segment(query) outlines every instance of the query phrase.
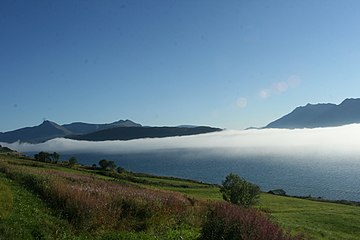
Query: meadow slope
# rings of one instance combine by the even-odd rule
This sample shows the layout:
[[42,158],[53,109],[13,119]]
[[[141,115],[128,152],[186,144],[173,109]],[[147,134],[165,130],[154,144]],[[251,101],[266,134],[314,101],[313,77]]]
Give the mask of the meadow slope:
[[[115,172],[103,171],[89,167],[77,165],[71,168],[61,163],[56,164],[39,162],[34,161],[9,154],[0,154],[0,239],[137,239],[199,239],[201,232],[201,227],[209,205],[222,201],[218,186],[182,179],[124,172],[120,174]],[[320,202],[288,197],[283,197],[262,193],[257,209],[270,214],[272,221],[294,234],[303,233],[306,238],[313,239],[357,239],[360,234],[360,207],[324,202]]]

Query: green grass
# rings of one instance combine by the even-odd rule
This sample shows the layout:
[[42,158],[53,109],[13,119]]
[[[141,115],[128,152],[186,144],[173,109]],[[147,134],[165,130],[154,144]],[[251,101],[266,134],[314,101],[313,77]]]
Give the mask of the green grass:
[[[53,215],[50,209],[35,195],[27,191],[16,183],[9,179],[5,178],[4,174],[0,173],[0,240],[25,239],[81,239],[81,236],[76,237],[70,225],[65,221],[60,219]],[[86,239],[84,235],[82,239]]]
[[[74,239],[78,238],[99,239],[197,239],[199,235],[199,228],[193,225],[192,215],[187,222],[187,211],[193,208],[188,200],[179,194],[167,192],[148,190],[129,186],[135,184],[123,184],[115,177],[109,177],[105,180],[97,171],[83,171],[79,165],[77,169],[63,169],[52,164],[29,161],[24,161],[0,155],[0,186],[0,240],[5,239]],[[39,218],[32,218],[32,214],[36,214]]]
[[269,194],[262,194],[260,202],[261,207],[269,210],[273,218],[282,226],[295,232],[301,232],[312,239],[359,239],[360,233],[360,207],[337,204],[300,199],[288,197],[276,196]]
[[[310,239],[359,239],[360,233],[360,207],[340,204],[314,201],[289,197],[285,197],[262,193],[260,198],[259,207],[270,213],[273,219],[284,228],[296,233],[302,233]],[[204,188],[188,188],[164,187],[166,189],[183,193],[191,197],[204,200],[221,200],[222,198],[218,188],[214,187]]]
[[[284,228],[296,233],[303,233],[307,238],[312,239],[359,239],[360,233],[360,207],[347,205],[323,202],[287,197],[277,196],[265,193],[262,193],[260,198],[259,207],[270,213],[273,219]],[[164,187],[160,187],[162,189],[179,192],[185,194],[190,197],[203,200],[208,200],[221,201],[222,197],[218,187],[207,186],[198,188]]]
[[211,187],[191,188],[171,187],[162,187],[161,189],[178,192],[182,193],[188,196],[188,197],[197,199],[202,200],[206,200],[217,201],[222,200],[222,197],[219,191],[219,188],[217,187]]
[[[99,232],[95,237],[83,232],[79,232],[64,219],[60,218],[36,195],[26,190],[17,183],[7,178],[0,172],[0,240],[5,239],[145,239],[196,239],[200,231],[184,226],[177,229],[170,229],[159,236],[154,233],[110,232]],[[308,239],[359,239],[360,233],[360,207],[324,202],[320,202],[296,198],[276,196],[270,194],[262,193],[258,207],[271,214],[273,220],[286,229],[296,233],[303,233]],[[104,175],[99,171],[95,171],[78,166],[70,169],[61,165],[42,163],[20,159],[16,156],[0,155],[0,161],[4,161],[14,166],[21,165],[36,169],[50,169],[75,174],[95,176],[95,178],[147,188],[179,192],[191,198],[203,201],[223,201],[217,186],[181,179],[126,173],[118,175],[114,174]]]
[[12,211],[13,207],[13,197],[12,190],[3,178],[2,182],[0,178],[0,204],[0,218],[1,220],[5,219],[9,217]]
[[162,185],[160,184],[169,185],[170,185],[182,187],[188,187],[188,188],[192,187],[196,187],[201,188],[206,187],[206,185],[196,182],[183,180],[181,179],[170,178],[162,177],[160,177],[162,178],[153,176],[151,177],[138,177],[136,178],[144,180],[150,183]]
[[82,229],[72,225],[66,220],[60,217],[58,209],[51,209],[48,205],[43,202],[41,198],[32,192],[27,190],[17,182],[6,177],[4,173],[0,173],[0,240],[35,239],[102,239],[151,240],[172,240],[183,239],[194,240],[198,238],[199,234],[199,230],[187,225],[180,225],[175,229],[170,228],[166,231],[158,232],[156,230],[145,233],[143,232],[126,232],[109,230],[103,231],[102,230],[90,233]]

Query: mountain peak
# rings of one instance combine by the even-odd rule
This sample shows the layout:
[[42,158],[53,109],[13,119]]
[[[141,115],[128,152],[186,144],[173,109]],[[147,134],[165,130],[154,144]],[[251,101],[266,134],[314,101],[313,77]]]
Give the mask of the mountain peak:
[[298,107],[288,114],[268,124],[265,128],[308,128],[323,127],[338,126],[355,123],[360,123],[360,98],[348,98],[338,105],[330,103],[308,104],[306,106]]
[[120,120],[122,119],[119,120],[112,123],[112,124],[117,126],[126,127],[140,127],[143,125],[133,122],[133,121],[128,119],[124,120]]
[[21,128],[13,131],[5,132],[0,135],[0,141],[6,142],[10,143],[18,141],[29,142],[34,143],[46,141],[53,138],[65,136],[72,133],[60,125],[53,122],[47,120],[37,126]]
[[38,126],[42,126],[43,124],[43,126],[48,125],[58,125],[58,124],[49,120],[45,120]]
[[67,124],[62,125],[62,127],[64,127],[70,131],[74,134],[86,134],[97,131],[111,128],[116,127],[140,127],[143,125],[134,122],[128,119],[124,120],[119,120],[112,123],[100,124],[94,124],[88,123],[78,122]]
[[360,98],[348,98],[344,100],[340,105],[349,104],[360,104]]

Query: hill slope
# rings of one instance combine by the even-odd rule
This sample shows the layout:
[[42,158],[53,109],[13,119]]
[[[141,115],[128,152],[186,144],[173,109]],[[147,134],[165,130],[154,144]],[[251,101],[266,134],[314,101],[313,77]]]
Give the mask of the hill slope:
[[[56,164],[37,162],[8,155],[0,154],[0,225],[0,239],[41,239],[68,239],[152,239],[199,239],[201,223],[193,220],[205,219],[203,210],[209,209],[210,204],[223,200],[217,186],[186,180],[168,177],[161,177],[127,172],[119,173],[108,171],[104,172],[85,166],[76,165],[72,168],[67,168],[65,164]],[[360,232],[360,207],[281,196],[262,193],[258,207],[270,214],[272,219],[278,223],[284,228],[295,233],[303,233],[306,239],[358,239]],[[104,204],[108,197],[115,195],[119,193],[121,198],[113,198],[115,203],[122,203],[116,207],[132,207],[126,212],[125,220],[113,218],[123,213],[115,214],[103,214],[101,218],[89,218],[89,214],[94,214],[100,209],[115,204]],[[117,225],[131,228],[138,225],[147,227],[144,223],[152,224],[157,227],[156,237],[153,231],[127,232],[128,229],[117,229]],[[170,198],[154,198],[159,208],[159,201],[165,200],[165,204],[170,203],[170,211],[162,212],[152,210],[151,200],[155,196],[166,196]],[[49,204],[48,197],[54,199],[63,195],[67,196],[61,200],[70,203],[75,200],[85,204]],[[133,194],[140,193],[142,201],[119,201],[129,196],[139,197]],[[76,224],[72,224],[68,217],[85,216]],[[94,188],[98,191],[108,191],[99,197],[95,194],[90,194],[86,192],[94,193]],[[80,225],[84,221],[90,221],[96,219],[96,224],[90,225]],[[60,215],[68,210],[72,211],[73,215]],[[40,188],[47,189],[41,194],[35,194]],[[92,200],[96,199],[100,204],[94,205]],[[33,179],[32,184],[27,184],[28,179]],[[116,192],[113,188],[127,191]],[[111,208],[112,213],[119,208]],[[173,203],[180,203],[182,208]],[[153,212],[156,219],[151,218]],[[144,210],[147,214],[144,220]],[[86,226],[92,227],[87,231]],[[163,234],[159,237],[160,230]],[[16,172],[23,174],[12,174]]]
[[179,136],[199,134],[217,131],[222,131],[218,128],[189,126],[177,127],[143,127],[141,125],[130,120],[120,120],[116,122],[105,124],[94,124],[79,122],[69,124],[59,125],[57,123],[49,121],[45,121],[41,124],[37,126],[23,128],[3,133],[0,133],[0,142],[12,143],[18,141],[32,143],[37,143],[44,142],[51,139],[59,137],[65,137],[78,140],[103,141],[104,140],[128,140],[142,138],[149,138],[162,137]]
[[72,124],[67,124],[61,125],[70,131],[74,134],[84,134],[97,131],[111,128],[116,127],[141,127],[142,125],[127,119],[128,120],[120,120],[112,123],[104,124],[93,124],[80,122],[70,123]]
[[34,143],[39,142],[46,141],[53,138],[66,136],[72,133],[65,128],[53,122],[49,121],[44,121],[43,123],[37,126],[31,127],[27,127],[3,133],[0,134],[0,142],[6,142],[10,143],[18,141]]
[[206,127],[196,127],[192,128],[184,127],[131,127],[117,127],[115,128],[107,129],[87,134],[71,136],[67,137],[75,140],[102,141],[109,140],[129,140],[143,138],[157,138],[164,137],[179,136],[192,135],[213,132],[222,130],[218,128]]
[[355,123],[360,123],[360,99],[345,99],[342,103],[338,105],[334,104],[307,104],[306,106],[298,107],[290,113],[268,124],[265,128],[287,128],[291,129],[296,128],[305,128],[328,127],[338,126]]

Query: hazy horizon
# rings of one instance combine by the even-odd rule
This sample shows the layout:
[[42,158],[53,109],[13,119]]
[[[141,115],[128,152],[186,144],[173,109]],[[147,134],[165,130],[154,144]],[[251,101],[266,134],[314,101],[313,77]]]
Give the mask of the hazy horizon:
[[189,136],[158,138],[150,138],[122,141],[117,140],[113,141],[79,141],[61,138],[53,139],[43,143],[36,144],[15,142],[16,143],[0,143],[0,144],[22,152],[55,151],[62,153],[82,152],[83,153],[113,153],[115,154],[154,151],[158,151],[172,149],[197,149],[235,155],[292,155],[305,156],[309,155],[314,156],[333,158],[337,156],[358,156],[360,162],[360,136],[360,124],[344,125],[346,126],[308,129],[267,129],[245,130],[226,130],[219,132]]

